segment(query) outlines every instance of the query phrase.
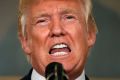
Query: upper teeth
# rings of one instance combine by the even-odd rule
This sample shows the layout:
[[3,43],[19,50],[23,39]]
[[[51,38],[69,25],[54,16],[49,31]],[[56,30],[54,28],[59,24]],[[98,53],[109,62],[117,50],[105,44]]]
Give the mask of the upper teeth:
[[52,47],[55,48],[64,48],[68,46],[65,44],[58,44]]

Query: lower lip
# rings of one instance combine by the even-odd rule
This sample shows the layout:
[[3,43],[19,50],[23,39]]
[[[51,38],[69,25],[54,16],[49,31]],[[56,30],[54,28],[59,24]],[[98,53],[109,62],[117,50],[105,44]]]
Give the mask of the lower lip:
[[68,54],[56,56],[52,55],[49,56],[53,59],[61,59],[61,60],[65,59],[71,55],[71,52],[68,52]]

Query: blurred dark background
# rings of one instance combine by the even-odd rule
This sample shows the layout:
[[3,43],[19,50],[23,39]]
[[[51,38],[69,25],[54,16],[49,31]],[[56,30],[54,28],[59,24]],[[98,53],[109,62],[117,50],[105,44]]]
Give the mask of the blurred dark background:
[[[96,77],[112,77],[116,78],[120,77],[120,4],[120,0],[93,0],[94,5],[93,6],[93,12],[98,28],[99,31],[97,35],[97,40],[95,45],[90,53],[88,61],[86,65],[86,71],[89,76]],[[17,36],[17,28],[18,24],[17,20],[18,10],[17,12],[18,6],[18,0],[0,0],[0,76],[14,76],[19,75],[21,76],[26,74],[30,68],[30,66],[27,61],[25,56],[21,48],[20,43]]]

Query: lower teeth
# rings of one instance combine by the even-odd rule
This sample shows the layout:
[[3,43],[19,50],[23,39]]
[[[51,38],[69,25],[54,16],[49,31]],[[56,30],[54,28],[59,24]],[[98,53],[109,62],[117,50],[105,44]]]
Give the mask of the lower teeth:
[[62,56],[68,54],[65,52],[57,52],[53,54],[50,55],[57,56]]

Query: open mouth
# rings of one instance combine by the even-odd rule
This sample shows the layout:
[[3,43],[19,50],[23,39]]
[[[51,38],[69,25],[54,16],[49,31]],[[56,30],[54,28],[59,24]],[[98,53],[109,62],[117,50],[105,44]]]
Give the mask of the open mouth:
[[58,43],[60,44],[56,44],[52,46],[49,52],[50,55],[55,56],[61,56],[68,55],[71,51],[70,47],[66,44],[64,43]]

